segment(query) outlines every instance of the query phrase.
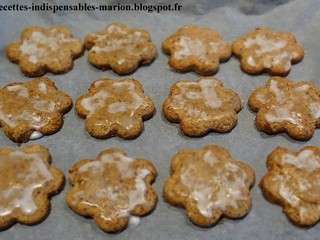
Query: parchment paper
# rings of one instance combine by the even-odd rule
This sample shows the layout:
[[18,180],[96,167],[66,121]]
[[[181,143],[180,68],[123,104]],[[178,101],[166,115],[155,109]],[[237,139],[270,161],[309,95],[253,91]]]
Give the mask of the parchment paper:
[[[84,121],[78,118],[73,109],[65,116],[65,122],[62,130],[55,134],[32,142],[41,144],[49,148],[55,165],[67,173],[68,168],[76,161],[83,158],[94,158],[101,150],[111,147],[120,147],[133,157],[141,157],[152,160],[156,167],[159,175],[154,186],[160,199],[153,214],[143,218],[138,226],[129,228],[118,234],[107,234],[98,229],[94,222],[72,212],[65,203],[64,198],[69,183],[61,193],[52,199],[52,210],[47,219],[40,224],[33,226],[25,226],[18,224],[0,233],[0,240],[76,239],[81,240],[98,239],[146,239],[150,240],[157,239],[217,239],[221,240],[234,239],[319,239],[320,223],[309,230],[296,227],[289,222],[279,206],[270,203],[264,199],[257,184],[266,171],[265,160],[268,153],[278,145],[291,148],[298,148],[308,145],[319,145],[320,129],[309,142],[300,142],[289,139],[286,135],[269,136],[256,130],[254,124],[255,113],[250,112],[246,104],[250,92],[269,78],[266,74],[254,77],[241,72],[238,60],[233,57],[227,63],[220,65],[220,70],[215,76],[240,94],[245,108],[240,112],[238,125],[231,133],[225,134],[212,133],[202,138],[191,138],[181,135],[178,125],[169,123],[162,115],[161,106],[171,85],[181,79],[195,80],[198,76],[192,73],[182,74],[171,71],[167,64],[167,57],[160,50],[161,41],[182,25],[193,24],[207,26],[217,29],[228,42],[259,25],[267,26],[280,30],[286,30],[295,34],[304,47],[306,55],[303,61],[292,68],[289,78],[293,80],[312,80],[320,84],[319,52],[320,30],[320,0],[308,1],[248,1],[211,1],[200,0],[198,1],[182,1],[183,11],[167,13],[122,12],[90,13],[34,13],[0,12],[0,78],[1,86],[13,80],[28,80],[20,72],[17,66],[9,62],[5,57],[4,48],[7,43],[17,38],[24,27],[31,25],[49,26],[59,24],[64,24],[71,28],[75,35],[82,38],[89,32],[95,31],[114,21],[119,21],[134,27],[141,27],[149,31],[159,50],[159,57],[149,66],[140,68],[132,75],[143,84],[146,94],[152,97],[157,109],[156,115],[145,123],[145,130],[137,139],[128,141],[115,138],[104,140],[97,140],[89,136],[84,130]],[[196,148],[211,143],[218,144],[230,150],[233,156],[251,165],[256,173],[256,184],[252,190],[253,206],[249,214],[242,220],[222,220],[215,227],[204,229],[192,225],[186,217],[184,210],[173,207],[164,202],[162,196],[162,188],[164,180],[169,175],[170,158],[178,149],[189,147]],[[71,95],[74,100],[86,91],[92,81],[102,76],[118,77],[110,71],[103,72],[89,65],[86,55],[76,61],[74,69],[66,74],[55,76],[48,74],[51,79],[55,80],[57,86]],[[17,146],[0,132],[0,146]],[[68,1],[55,1],[61,3]]]

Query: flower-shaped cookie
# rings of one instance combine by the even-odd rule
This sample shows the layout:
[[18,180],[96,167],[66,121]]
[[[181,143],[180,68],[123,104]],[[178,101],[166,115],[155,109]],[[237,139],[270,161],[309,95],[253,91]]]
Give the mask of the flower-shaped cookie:
[[171,162],[171,176],[166,180],[164,188],[164,197],[166,201],[173,205],[182,207],[186,209],[187,215],[193,223],[203,227],[212,225],[218,222],[222,216],[229,218],[240,218],[247,214],[251,206],[250,188],[253,186],[255,177],[253,170],[247,165],[239,161],[233,159],[227,150],[216,145],[208,145],[198,150],[187,149],[179,151],[173,158]]
[[80,39],[74,38],[69,29],[63,26],[57,26],[49,28],[35,27],[27,27],[22,33],[19,40],[8,45],[6,49],[6,53],[9,60],[15,63],[19,64],[21,71],[27,76],[34,77],[43,75],[47,72],[56,73],[54,74],[64,73],[72,69],[73,65],[73,60],[81,56],[84,48]]
[[126,228],[130,219],[148,214],[154,209],[157,201],[157,197],[156,193],[151,186],[157,175],[156,170],[150,161],[130,158],[122,151],[118,149],[108,149],[103,151],[97,156],[96,160],[81,160],[74,164],[69,171],[69,178],[71,187],[66,196],[66,202],[72,210],[81,215],[92,217],[100,228],[107,232],[114,232],[122,230]]
[[57,89],[53,81],[43,77],[43,78],[34,79],[26,82],[12,83],[0,89],[0,127],[2,127],[4,132],[12,141],[19,142],[25,142],[31,139],[39,138],[43,135],[49,135],[58,131],[61,127],[63,123],[63,114],[69,111],[72,106],[72,99],[67,94]]
[[221,132],[228,132],[237,124],[237,114],[241,109],[241,101],[238,95],[234,91],[225,88],[221,82],[213,78],[201,78],[196,82],[180,81],[172,86],[169,95],[164,102],[163,107],[164,114],[170,122],[180,122],[180,127],[184,134],[191,136],[202,136],[210,131]]
[[0,148],[0,229],[5,229],[17,222],[28,225],[35,224],[45,219],[49,212],[50,206],[49,198],[60,191],[63,186],[64,181],[64,177],[61,171],[51,165],[51,157],[48,150],[40,145],[29,145],[17,149],[5,148]]
[[295,152],[284,148],[278,147],[270,153],[267,159],[267,163],[268,173],[261,179],[260,186],[266,198],[272,202],[280,205],[283,209],[283,211],[292,222],[301,226],[310,226],[318,222],[320,218],[320,148],[318,147],[309,146],[303,148],[299,151]]
[[100,69],[110,69],[119,74],[128,74],[137,69],[139,65],[145,65],[151,63],[157,55],[157,51],[155,46],[152,42],[149,33],[141,29],[129,28],[123,24],[113,23],[105,28],[105,29],[96,33],[91,33],[86,36],[85,41],[85,47],[89,50],[88,59],[91,64]]
[[266,86],[257,88],[251,95],[249,99],[249,106],[253,111],[257,112],[256,121],[256,125],[258,129],[269,134],[273,134],[282,132],[286,132],[291,137],[298,140],[307,140],[313,136],[315,129],[320,127],[320,89],[310,82],[293,82],[287,79],[279,77],[273,77],[267,81]]
[[131,79],[113,80],[105,78],[96,81],[92,83],[88,91],[88,93],[78,98],[76,105],[76,110],[79,116],[86,119],[85,124],[86,129],[91,136],[98,138],[107,138],[116,135],[120,136],[121,138],[130,139],[137,137],[143,131],[143,121],[151,118],[155,110],[152,100],[148,97],[144,95],[143,86],[136,80]]
[[229,44],[225,43],[219,34],[209,28],[193,26],[185,26],[177,30],[178,31],[165,40],[162,45],[162,49],[166,54],[170,55],[169,64],[173,69],[183,72],[190,71],[194,71],[202,75],[209,75],[214,74],[218,70],[220,62],[228,60],[231,55],[231,48]]
[[301,45],[297,41],[293,34],[286,32],[277,32],[267,28],[256,28],[254,31],[250,32],[234,41],[232,48],[235,55],[240,58],[241,68],[246,72],[250,74],[258,74],[264,72],[268,72],[273,75],[286,75],[290,71],[291,65],[297,63],[303,59],[304,55],[304,51]]

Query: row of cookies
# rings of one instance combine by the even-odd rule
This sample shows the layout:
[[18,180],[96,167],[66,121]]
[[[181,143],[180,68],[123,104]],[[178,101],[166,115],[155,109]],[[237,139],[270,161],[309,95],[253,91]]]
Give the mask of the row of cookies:
[[[151,185],[155,180],[157,173],[156,169],[150,161],[142,159],[135,159],[128,156],[120,149],[107,149],[99,153],[95,160],[84,159],[77,162],[69,169],[68,177],[70,185],[65,198],[68,205],[74,212],[86,217],[92,218],[101,229],[107,232],[115,232],[125,229],[130,221],[136,221],[139,217],[149,214],[155,207],[158,199],[157,194]],[[172,158],[170,175],[164,183],[163,192],[164,199],[172,205],[184,208],[188,217],[194,224],[204,227],[208,227],[215,224],[223,217],[234,219],[244,217],[251,209],[251,202],[250,189],[254,186],[255,174],[251,167],[241,161],[233,159],[229,152],[222,147],[215,145],[208,145],[198,149],[184,149],[177,152]],[[41,145],[26,145],[17,149],[7,148],[0,148],[0,229],[5,229],[17,222],[30,225],[40,222],[48,215],[50,206],[50,197],[57,193],[63,188],[64,174],[52,164],[49,151]],[[263,193],[268,200],[281,206],[284,212],[291,221],[300,226],[310,226],[318,222],[320,218],[319,191],[320,147],[305,147],[298,152],[279,147],[273,150],[267,157],[267,172],[260,182],[260,186]]]
[[[90,135],[96,138],[108,138],[116,135],[126,139],[131,139],[139,136],[143,129],[143,121],[152,117],[155,111],[154,105],[151,99],[144,94],[143,88],[139,81],[132,79],[111,80],[102,78],[93,82],[87,93],[79,97],[76,102],[76,112],[80,117],[85,119],[85,128]],[[7,136],[15,142],[25,142],[31,139],[36,139],[44,135],[53,134],[61,128],[63,123],[63,115],[72,108],[72,99],[65,93],[57,89],[54,83],[47,78],[43,77],[24,82],[12,83],[0,89],[0,125]],[[256,113],[256,125],[258,129],[269,134],[285,132],[294,139],[306,140],[312,137],[316,128],[320,127],[320,89],[315,84],[308,82],[293,82],[287,79],[279,77],[271,77],[266,84],[253,91],[248,100],[249,107]],[[231,131],[237,122],[237,114],[242,108],[240,97],[234,91],[223,86],[221,82],[213,78],[203,77],[195,81],[179,81],[172,86],[169,94],[163,104],[163,113],[170,122],[179,123],[183,133],[189,136],[201,136],[211,131],[223,133]]]
[[[61,26],[48,28],[36,27],[28,27],[21,34],[20,39],[8,45],[6,49],[6,54],[10,61],[19,65],[22,72],[27,76],[34,77],[43,75],[47,72],[56,73],[64,73],[72,69],[74,60],[82,55],[85,48],[88,49],[88,61],[96,67],[104,70],[110,69],[119,74],[130,74],[140,66],[151,63],[157,56],[156,46],[151,40],[149,33],[141,29],[130,28],[122,24],[114,23],[95,33],[91,33],[86,36],[83,44],[81,40],[74,37],[68,28]],[[202,75],[210,75],[215,73],[218,69],[220,62],[226,61],[231,57],[232,53],[240,59],[242,71],[252,74],[258,74],[264,72],[268,72],[275,75],[286,75],[290,70],[292,63],[296,63],[302,60],[304,56],[304,50],[291,33],[274,31],[268,28],[258,28],[236,39],[232,45],[225,42],[217,32],[209,28],[190,25],[179,28],[176,32],[163,41],[162,48],[164,52],[170,55],[169,64],[175,70],[184,72],[189,71],[194,71]]]

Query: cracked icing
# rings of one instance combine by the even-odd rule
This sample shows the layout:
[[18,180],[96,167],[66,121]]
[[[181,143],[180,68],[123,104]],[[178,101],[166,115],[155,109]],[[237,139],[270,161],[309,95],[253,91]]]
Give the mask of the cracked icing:
[[268,80],[266,85],[255,90],[251,95],[249,99],[249,104],[252,109],[257,112],[257,120],[264,128],[270,128],[272,132],[277,132],[281,131],[277,125],[281,124],[288,134],[300,138],[294,134],[293,131],[303,131],[310,132],[309,138],[311,137],[315,128],[319,126],[320,108],[320,91],[315,85],[309,82],[293,82],[283,78],[275,77]]
[[264,70],[269,70],[281,74],[287,73],[291,67],[291,63],[295,63],[299,61],[303,58],[303,49],[297,42],[294,36],[290,33],[272,31],[271,29],[265,28],[257,28],[256,30],[251,32],[240,38],[233,43],[233,50],[235,54],[241,57],[241,64],[244,70],[250,73],[258,73]]
[[65,94],[57,89],[52,81],[46,78],[40,78],[22,83],[14,83],[3,87],[0,91],[0,122],[3,128],[12,129],[9,131],[15,131],[20,126],[24,126],[24,128],[34,130],[42,133],[42,128],[50,125],[50,121],[54,120],[58,117],[62,118],[62,114],[71,104],[71,99]]
[[[254,179],[254,173],[248,166],[238,161],[233,160],[228,152],[224,149],[215,145],[208,145],[201,149],[197,150],[183,150],[177,153],[172,160],[171,165],[172,173],[166,182],[164,189],[165,193],[165,197],[169,202],[174,201],[179,201],[175,203],[187,207],[188,215],[192,221],[200,225],[210,225],[216,222],[223,214],[228,217],[237,216],[239,217],[245,215],[249,208],[251,200],[249,190],[253,183]],[[203,218],[207,219],[206,224],[201,223],[198,218]],[[238,214],[233,215],[230,213],[237,210]]]
[[47,209],[45,200],[47,201],[48,195],[54,193],[59,189],[63,182],[63,175],[49,163],[50,159],[48,150],[40,145],[29,145],[19,149],[1,148],[0,151],[0,214],[1,224],[7,226],[13,223],[13,219],[17,221],[27,221],[21,219],[29,218],[30,223],[35,222],[42,218]]
[[213,130],[221,130],[216,128],[215,126],[217,122],[224,122],[231,118],[230,127],[225,130],[230,130],[237,119],[237,112],[239,112],[241,108],[241,102],[239,97],[236,93],[229,89],[224,88],[221,82],[213,78],[201,78],[196,82],[181,81],[173,85],[171,88],[170,94],[165,101],[163,107],[166,116],[176,122],[192,120],[192,119],[206,122],[211,125]]
[[[87,121],[92,122],[92,127],[95,128],[101,126],[110,126],[114,128],[122,128],[126,131],[130,131],[142,122],[145,117],[152,114],[154,110],[152,100],[144,95],[142,87],[138,81],[129,79],[124,79],[118,81],[114,80],[105,79],[96,81],[90,86],[89,93],[79,98],[77,102],[77,110],[80,115],[86,117]],[[102,119],[106,121],[97,121]],[[93,122],[94,119],[98,120]]]
[[217,70],[220,61],[226,60],[231,56],[230,46],[226,43],[223,40],[218,33],[208,28],[205,28],[193,26],[186,26],[176,30],[178,31],[163,42],[163,50],[171,56],[169,62],[170,65],[178,70],[189,70],[191,69],[201,73],[205,68],[205,72],[213,72]]
[[[150,184],[154,179],[156,175],[155,169],[149,161],[143,160],[137,160],[129,157],[121,151],[116,149],[108,149],[99,154],[96,160],[89,160],[75,164],[69,172],[72,186],[71,190],[67,193],[67,201],[71,208],[76,210],[81,208],[85,208],[85,212],[94,218],[99,219],[107,223],[117,223],[118,219],[127,219],[125,224],[127,226],[130,216],[138,216],[143,215],[150,211],[155,205],[156,195],[150,195],[150,191],[154,194]],[[109,228],[102,228],[106,231],[113,231]],[[144,210],[141,212],[141,205]]]
[[155,46],[151,41],[150,35],[146,31],[139,29],[132,29],[122,24],[113,23],[100,32],[88,34],[85,41],[86,45],[89,50],[89,62],[98,67],[105,68],[112,68],[115,72],[122,73],[126,73],[135,69],[140,63],[145,64],[150,63],[156,56],[156,50]]
[[284,209],[285,214],[295,223],[299,225],[311,225],[317,222],[320,218],[320,206],[319,202],[320,192],[320,186],[319,182],[320,178],[319,172],[320,168],[320,151],[318,147],[306,147],[296,152],[294,152],[284,148],[278,147],[268,156],[267,165],[268,171],[261,181],[261,186],[264,193],[268,193],[268,199],[277,201]]

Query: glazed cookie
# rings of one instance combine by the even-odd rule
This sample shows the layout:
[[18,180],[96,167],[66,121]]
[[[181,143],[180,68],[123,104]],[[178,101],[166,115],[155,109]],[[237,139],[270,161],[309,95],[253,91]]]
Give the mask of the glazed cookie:
[[297,63],[303,59],[304,55],[304,51],[301,45],[297,41],[293,34],[286,32],[277,32],[270,29],[260,27],[262,28],[256,28],[254,31],[250,32],[234,41],[232,48],[233,52],[240,60],[242,70],[247,73],[252,74],[258,74],[263,72],[267,72],[273,75],[286,75],[290,71],[291,65]]
[[145,65],[150,63],[155,59],[157,52],[155,45],[152,42],[149,33],[141,29],[129,28],[123,24],[113,23],[105,28],[104,30],[94,33],[88,34],[85,39],[85,47],[89,50],[88,59],[91,64],[98,68],[105,70],[110,69],[119,74],[127,74],[131,73],[138,68],[139,65]]
[[228,132],[237,124],[237,114],[241,109],[241,101],[238,95],[230,89],[225,88],[221,82],[213,78],[201,78],[196,82],[180,81],[172,86],[169,95],[164,102],[163,109],[164,114],[169,121],[180,123],[180,127],[183,133],[189,136],[202,136],[210,131],[221,132]]
[[209,28],[193,26],[185,26],[179,29],[172,35],[165,40],[162,45],[163,50],[166,54],[170,55],[169,64],[175,70],[183,72],[190,71],[194,71],[202,75],[209,75],[214,74],[218,70],[220,62],[229,60],[231,53],[231,48],[221,37],[217,32]]
[[251,205],[250,188],[253,186],[255,177],[253,170],[247,165],[237,160],[233,160],[231,156],[227,150],[216,145],[209,145],[197,150],[185,149],[178,152],[173,158],[171,162],[171,175],[166,181],[164,187],[164,199],[169,203],[173,205],[185,208],[188,217],[193,223],[203,227],[207,227],[217,223],[222,216],[229,218],[240,218],[244,216],[249,212]]
[[58,131],[61,127],[63,123],[63,114],[69,111],[72,106],[72,99],[65,93],[57,89],[53,81],[52,81],[45,77],[41,78],[35,79],[26,82],[12,83],[0,89],[0,125],[3,129],[4,133],[14,142],[26,142],[32,139],[40,138],[43,135],[49,135]]
[[313,136],[315,129],[320,127],[320,90],[317,86],[310,82],[293,82],[287,79],[279,77],[273,77],[267,81],[266,86],[257,88],[251,95],[249,99],[249,105],[252,110],[257,113],[256,118],[256,125],[258,129],[269,134],[273,134],[282,132],[286,132],[291,137],[298,140],[308,140]]
[[280,205],[283,209],[283,211],[293,223],[302,226],[310,226],[318,222],[320,218],[320,148],[318,147],[309,146],[303,148],[299,151],[295,152],[284,148],[278,147],[270,153],[267,159],[267,163],[268,173],[261,179],[260,186],[266,198],[272,202]]
[[73,211],[84,216],[93,218],[98,226],[104,231],[109,232],[116,232],[125,229],[131,220],[149,213],[154,209],[157,201],[157,197],[156,193],[151,186],[155,179],[157,174],[155,168],[150,161],[141,159],[134,159],[129,157],[122,151],[118,149],[108,149],[101,152],[95,160],[81,160],[74,164],[69,171],[69,177],[71,188],[66,196],[66,202]]
[[143,129],[143,121],[151,118],[155,110],[152,100],[148,97],[144,95],[143,87],[137,80],[131,79],[114,80],[103,78],[92,83],[87,93],[79,98],[76,103],[76,110],[79,116],[86,119],[85,124],[86,129],[90,135],[96,138],[107,138],[116,135],[122,138],[131,139],[139,136]]
[[64,178],[63,173],[51,164],[51,157],[49,151],[44,147],[40,145],[29,145],[17,149],[5,148],[0,148],[0,229],[5,229],[17,222],[24,224],[30,225],[38,223],[45,219],[49,213],[50,207],[50,197],[58,193],[63,188]]
[[73,65],[73,60],[82,55],[84,47],[80,39],[74,38],[72,34],[68,28],[63,26],[58,26],[49,28],[35,27],[27,27],[22,33],[19,40],[8,45],[6,49],[7,58],[14,63],[19,64],[21,71],[27,76],[32,77],[41,76],[48,72],[56,74],[65,73],[72,69]]

